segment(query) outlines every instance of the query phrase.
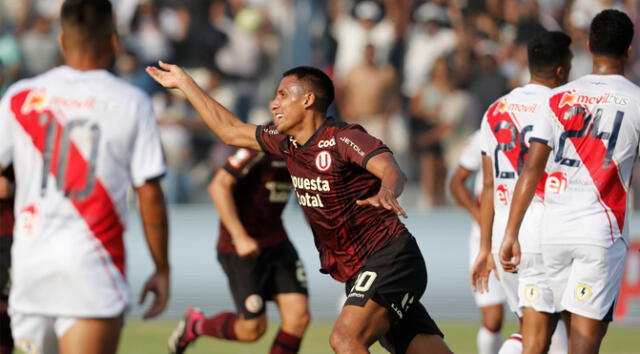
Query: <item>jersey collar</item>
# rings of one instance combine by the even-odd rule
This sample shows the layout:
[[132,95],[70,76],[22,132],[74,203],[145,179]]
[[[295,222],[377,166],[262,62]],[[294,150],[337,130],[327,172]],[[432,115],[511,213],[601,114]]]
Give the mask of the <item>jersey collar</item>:
[[[314,141],[326,127],[335,124],[335,119],[332,117],[327,117],[323,123],[314,133],[307,141],[304,145],[300,146],[301,149],[304,149],[312,145]],[[297,143],[294,138],[291,142]]]

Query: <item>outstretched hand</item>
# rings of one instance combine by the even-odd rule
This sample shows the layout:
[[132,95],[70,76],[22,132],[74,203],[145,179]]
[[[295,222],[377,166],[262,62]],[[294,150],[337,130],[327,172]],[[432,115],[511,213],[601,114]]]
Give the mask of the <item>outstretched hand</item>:
[[253,256],[257,256],[260,252],[260,248],[258,242],[253,238],[249,236],[238,238],[239,239],[234,239],[233,243],[237,254],[240,258],[244,258]]
[[154,293],[154,298],[151,307],[147,310],[143,316],[143,319],[149,319],[155,317],[163,312],[167,306],[169,295],[169,271],[157,271],[146,282],[139,300],[139,304],[143,304],[149,292]]
[[375,195],[366,199],[362,200],[357,200],[355,205],[361,206],[365,205],[369,205],[378,208],[384,208],[390,210],[394,212],[399,216],[403,216],[404,218],[408,218],[406,213],[399,204],[393,192],[389,189],[381,187],[379,192]]
[[147,66],[145,70],[149,76],[150,76],[161,85],[166,88],[180,88],[183,83],[191,79],[191,77],[182,69],[176,65],[165,63],[159,60],[158,64],[159,68],[152,66]]

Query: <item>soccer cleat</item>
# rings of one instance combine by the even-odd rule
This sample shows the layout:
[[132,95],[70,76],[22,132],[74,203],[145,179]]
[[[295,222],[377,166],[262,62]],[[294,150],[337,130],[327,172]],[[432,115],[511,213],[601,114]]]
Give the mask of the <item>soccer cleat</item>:
[[203,313],[197,306],[186,310],[184,317],[173,331],[168,340],[169,353],[174,354],[179,354],[183,353],[188,345],[197,339],[199,335],[195,332],[195,326],[198,320],[206,318]]

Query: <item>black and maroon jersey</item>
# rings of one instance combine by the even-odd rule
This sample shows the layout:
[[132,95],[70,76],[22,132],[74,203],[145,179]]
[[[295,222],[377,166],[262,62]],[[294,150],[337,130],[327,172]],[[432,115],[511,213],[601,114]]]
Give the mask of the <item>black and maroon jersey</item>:
[[380,180],[365,169],[368,160],[375,155],[391,151],[381,141],[368,134],[361,126],[347,124],[328,118],[321,128],[303,145],[299,145],[293,138],[279,133],[274,126],[257,126],[256,137],[263,150],[284,158],[291,177],[297,198],[312,228],[315,243],[320,253],[321,271],[342,282],[347,281],[361,268],[368,256],[395,238],[408,231],[393,211],[369,206],[357,206],[355,202],[376,195],[380,187]]
[[[250,236],[256,239],[262,249],[289,240],[280,217],[285,206],[292,188],[291,180],[284,161],[276,156],[244,149],[238,149],[227,160],[224,169],[234,176],[238,180],[233,189],[233,197],[236,205],[238,217]],[[221,222],[217,248],[220,253],[231,253],[235,251],[229,232]]]
[[[4,199],[0,198],[0,237],[9,236],[13,235],[14,219],[14,213],[13,209],[14,199],[13,197]],[[8,178],[11,183],[15,182],[14,180],[13,169],[10,167],[3,171],[2,175]]]

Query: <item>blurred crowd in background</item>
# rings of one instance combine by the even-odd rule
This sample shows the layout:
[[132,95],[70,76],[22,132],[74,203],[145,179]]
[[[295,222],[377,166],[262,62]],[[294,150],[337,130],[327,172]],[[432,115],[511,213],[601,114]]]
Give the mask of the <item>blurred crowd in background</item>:
[[[453,170],[466,138],[478,128],[484,111],[496,98],[528,81],[526,42],[540,29],[563,30],[573,38],[572,79],[591,72],[591,59],[586,47],[590,20],[605,7],[624,10],[640,27],[636,0],[313,0],[114,0],[121,47],[112,69],[115,74],[146,91],[153,100],[170,171],[164,181],[169,202],[180,203],[203,201],[203,191],[216,169],[222,165],[230,149],[215,138],[185,99],[176,93],[162,89],[145,74],[144,68],[160,60],[184,66],[207,92],[243,120],[262,125],[272,119],[267,106],[284,71],[296,65],[312,65],[323,69],[333,78],[336,86],[336,101],[329,114],[348,122],[358,123],[389,145],[409,177],[419,186],[418,206],[427,208],[451,203],[445,192],[446,175]],[[36,75],[62,63],[57,41],[59,0],[0,0],[0,95],[15,80]],[[627,76],[640,84],[640,56],[637,50],[632,56]]]

